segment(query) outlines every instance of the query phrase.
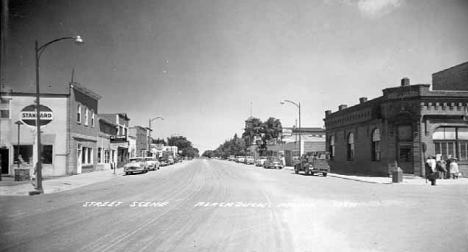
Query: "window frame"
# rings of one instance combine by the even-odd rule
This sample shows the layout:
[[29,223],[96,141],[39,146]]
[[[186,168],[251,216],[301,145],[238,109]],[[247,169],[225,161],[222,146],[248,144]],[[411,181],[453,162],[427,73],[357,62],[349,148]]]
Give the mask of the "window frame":
[[82,123],[81,118],[82,120],[82,111],[81,113],[82,108],[81,104],[78,104],[77,107],[77,123],[81,124]]

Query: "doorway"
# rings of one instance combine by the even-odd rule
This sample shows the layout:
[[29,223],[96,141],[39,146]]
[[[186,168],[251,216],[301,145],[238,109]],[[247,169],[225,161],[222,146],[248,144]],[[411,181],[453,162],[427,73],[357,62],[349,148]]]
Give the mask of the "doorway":
[[9,149],[0,149],[0,156],[1,174],[9,174]]

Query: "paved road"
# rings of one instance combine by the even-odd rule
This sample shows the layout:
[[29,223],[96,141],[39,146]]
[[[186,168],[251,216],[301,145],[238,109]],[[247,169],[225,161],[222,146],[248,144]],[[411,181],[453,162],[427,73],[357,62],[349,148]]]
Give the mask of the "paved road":
[[0,251],[220,251],[465,251],[468,246],[468,189],[466,185],[439,187],[409,185],[371,184],[326,177],[296,175],[291,170],[271,170],[219,160],[195,160],[141,175],[122,176],[108,181],[61,193],[28,197],[0,197],[1,224]]

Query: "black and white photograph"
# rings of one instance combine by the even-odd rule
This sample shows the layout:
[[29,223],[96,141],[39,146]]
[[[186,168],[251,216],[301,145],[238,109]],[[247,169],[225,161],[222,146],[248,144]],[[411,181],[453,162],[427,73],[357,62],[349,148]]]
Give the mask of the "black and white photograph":
[[467,252],[468,245],[468,0],[0,0],[0,251],[129,252],[255,252],[335,252]]

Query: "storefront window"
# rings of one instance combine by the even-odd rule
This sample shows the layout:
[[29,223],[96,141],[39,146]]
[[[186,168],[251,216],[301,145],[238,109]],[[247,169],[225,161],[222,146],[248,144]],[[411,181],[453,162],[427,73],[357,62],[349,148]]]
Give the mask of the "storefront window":
[[20,145],[19,152],[19,157],[18,154],[18,145],[14,145],[13,147],[14,153],[14,162],[17,163],[19,159],[19,162],[25,164],[30,164],[32,163],[33,147],[32,145]]
[[45,164],[52,164],[53,162],[53,146],[51,145],[43,145],[42,154],[42,163]]
[[435,154],[441,154],[442,158],[455,157],[461,160],[468,160],[468,127],[438,127],[434,132],[432,136],[435,146]]

